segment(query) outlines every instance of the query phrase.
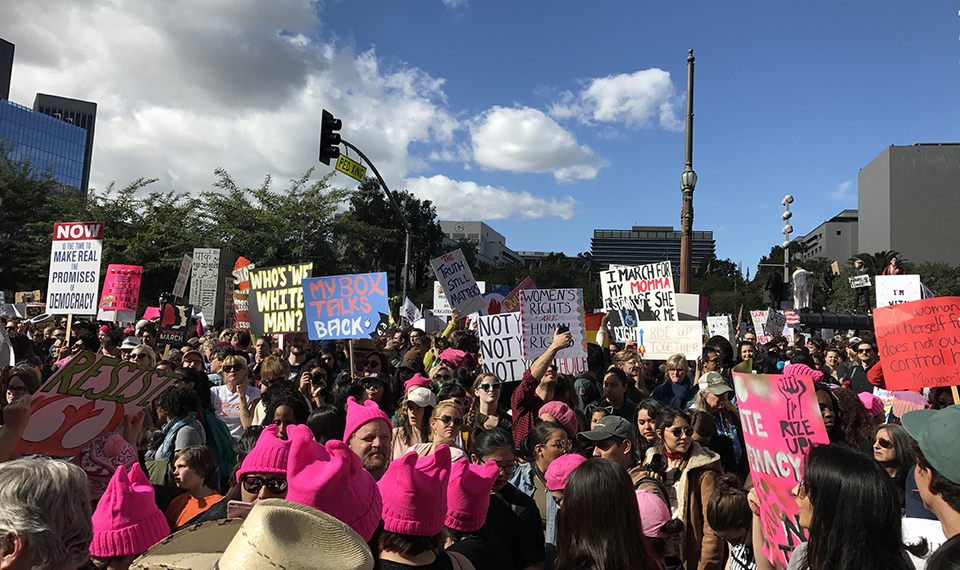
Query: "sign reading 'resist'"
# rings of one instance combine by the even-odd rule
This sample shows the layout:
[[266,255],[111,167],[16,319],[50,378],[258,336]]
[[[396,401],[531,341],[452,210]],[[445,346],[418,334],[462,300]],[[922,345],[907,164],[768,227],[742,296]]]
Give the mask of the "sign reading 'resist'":
[[99,276],[103,239],[103,222],[93,222],[91,223],[57,223],[54,228],[47,292],[46,311],[52,314],[95,314],[97,310],[97,302],[99,290]]

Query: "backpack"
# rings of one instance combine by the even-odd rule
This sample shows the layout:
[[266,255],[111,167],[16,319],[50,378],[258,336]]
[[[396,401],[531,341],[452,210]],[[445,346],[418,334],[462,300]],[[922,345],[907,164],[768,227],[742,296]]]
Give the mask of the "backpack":
[[225,423],[211,411],[204,410],[206,424],[207,446],[213,451],[221,478],[226,478],[230,476],[236,462],[236,454],[234,448],[235,441]]

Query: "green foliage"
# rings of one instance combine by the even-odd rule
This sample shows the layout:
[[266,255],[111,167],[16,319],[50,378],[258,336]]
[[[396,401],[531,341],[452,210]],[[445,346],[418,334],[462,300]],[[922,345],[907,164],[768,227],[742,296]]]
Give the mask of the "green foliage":
[[523,264],[507,264],[497,267],[482,265],[478,269],[474,267],[475,278],[486,281],[489,289],[492,285],[505,285],[512,290],[529,275],[540,289],[556,288],[579,288],[583,290],[584,310],[589,312],[602,306],[599,278],[596,274],[597,268],[590,253],[585,252],[573,257],[567,257],[558,253],[553,253],[530,266]]
[[902,267],[906,260],[902,259],[898,251],[890,250],[871,253],[862,252],[855,255],[846,262],[851,268],[855,259],[859,259],[864,262],[864,267],[871,276],[879,275],[887,266],[893,257],[897,257]]

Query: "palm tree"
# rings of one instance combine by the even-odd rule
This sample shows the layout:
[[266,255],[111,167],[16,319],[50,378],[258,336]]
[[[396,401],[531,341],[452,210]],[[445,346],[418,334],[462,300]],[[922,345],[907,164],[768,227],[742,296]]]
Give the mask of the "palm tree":
[[901,256],[898,251],[893,250],[871,253],[861,252],[850,258],[847,263],[851,267],[856,259],[860,259],[864,264],[865,268],[870,275],[879,275],[888,264],[891,259],[895,257],[899,260],[901,267],[905,261]]

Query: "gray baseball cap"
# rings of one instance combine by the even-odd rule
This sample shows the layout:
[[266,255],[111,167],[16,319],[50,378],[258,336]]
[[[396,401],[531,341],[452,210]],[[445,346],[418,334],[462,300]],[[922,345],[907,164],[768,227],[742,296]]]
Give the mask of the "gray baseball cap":
[[934,469],[952,482],[960,484],[960,405],[951,405],[941,410],[919,410],[908,412],[901,417],[902,426],[916,441],[925,458]]
[[636,431],[630,422],[623,418],[613,415],[607,415],[600,419],[592,430],[578,433],[577,437],[582,442],[596,442],[609,439],[630,440],[636,448],[637,440]]

